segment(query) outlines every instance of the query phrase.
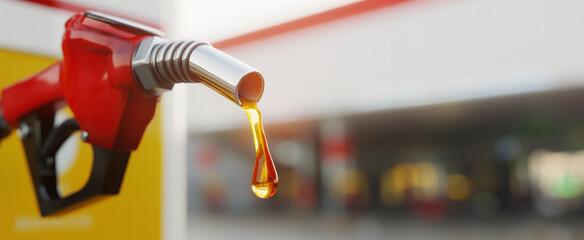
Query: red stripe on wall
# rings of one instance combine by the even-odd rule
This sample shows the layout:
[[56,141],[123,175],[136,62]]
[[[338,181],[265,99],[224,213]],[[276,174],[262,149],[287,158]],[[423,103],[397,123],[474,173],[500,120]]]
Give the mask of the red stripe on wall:
[[126,19],[156,28],[160,30],[160,26],[157,24],[133,18],[128,17],[123,15],[111,12],[97,9],[90,7],[74,4],[64,2],[55,0],[20,0],[20,1],[33,3],[49,7],[65,10],[73,12],[83,12],[89,10],[105,13],[110,15],[122,17]]
[[[213,45],[218,48],[226,48],[245,43],[269,37],[320,24],[351,16],[360,14],[374,10],[407,2],[413,0],[365,0],[309,16],[267,28],[242,35],[214,43]],[[55,0],[21,0],[19,1],[30,2],[46,6],[65,10],[73,12],[79,12],[89,10],[94,10],[116,16],[120,16],[128,19],[134,21],[160,29],[160,25],[125,17],[122,15],[106,11],[99,10],[84,6]]]
[[395,5],[413,0],[368,0],[347,5],[313,15],[302,18],[278,25],[239,36],[214,43],[213,46],[220,48],[226,48],[245,43],[292,31],[308,27],[355,15],[382,8]]

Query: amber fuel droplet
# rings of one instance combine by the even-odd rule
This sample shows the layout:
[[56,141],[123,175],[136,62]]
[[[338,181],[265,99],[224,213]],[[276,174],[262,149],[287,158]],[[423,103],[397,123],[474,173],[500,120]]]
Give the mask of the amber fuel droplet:
[[279,179],[273,162],[269,151],[261,120],[261,114],[255,103],[243,104],[242,108],[248,116],[253,133],[256,156],[252,179],[252,190],[259,198],[267,198],[273,196],[278,187]]

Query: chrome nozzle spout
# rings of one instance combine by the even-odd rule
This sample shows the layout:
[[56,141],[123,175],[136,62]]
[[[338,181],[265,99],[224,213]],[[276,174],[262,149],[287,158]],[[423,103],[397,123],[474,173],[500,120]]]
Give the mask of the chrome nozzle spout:
[[245,101],[251,101],[255,102],[259,101],[263,92],[263,78],[259,71],[240,61],[209,45],[201,45],[192,52],[189,59],[189,69],[190,73],[199,78],[202,83],[226,97],[240,106]]
[[263,93],[264,84],[263,77],[258,70],[236,59],[204,42],[190,41],[170,41],[157,37],[151,37],[143,40],[134,52],[132,60],[132,69],[135,77],[144,90],[156,94],[172,89],[174,83],[189,83],[200,82],[217,92],[238,105],[259,101]]

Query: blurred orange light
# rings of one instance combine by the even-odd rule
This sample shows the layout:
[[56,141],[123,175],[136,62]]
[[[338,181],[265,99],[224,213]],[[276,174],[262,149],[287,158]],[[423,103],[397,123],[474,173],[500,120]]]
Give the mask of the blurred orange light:
[[391,170],[391,183],[393,191],[392,192],[396,194],[403,195],[403,192],[408,189],[411,188],[412,183],[411,182],[411,177],[413,170],[412,171],[413,167],[410,164],[404,163],[398,165]]
[[334,175],[332,185],[333,183],[333,189],[336,194],[343,195],[355,195],[363,191],[365,186],[366,186],[365,182],[366,180],[363,172],[357,169],[346,169],[339,171]]
[[472,190],[471,184],[467,177],[463,175],[459,174],[453,174],[448,177],[447,184],[447,194],[449,199],[455,201],[462,201],[468,199]]
[[419,200],[426,200],[435,199],[438,194],[439,188],[439,175],[437,167],[434,163],[423,161],[425,162],[420,162],[413,165],[412,172],[411,176],[413,185],[413,193],[415,198]]
[[[399,172],[399,165],[395,167],[384,171],[381,177],[380,188],[380,195],[382,203],[388,206],[397,206],[402,203],[403,200],[404,190],[406,186],[406,177],[395,177],[398,175],[403,174],[403,172]],[[398,182],[394,181],[397,180]]]

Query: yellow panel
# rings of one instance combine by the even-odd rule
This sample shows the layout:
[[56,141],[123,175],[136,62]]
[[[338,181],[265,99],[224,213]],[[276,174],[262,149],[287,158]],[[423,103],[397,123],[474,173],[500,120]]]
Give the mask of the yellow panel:
[[[158,111],[146,131],[138,150],[132,153],[125,175],[120,194],[87,204],[81,208],[55,216],[41,217],[38,208],[23,149],[19,139],[14,132],[7,138],[0,142],[0,239],[161,239],[161,200],[162,196],[161,181],[162,154],[161,150],[160,115]],[[0,49],[0,89],[5,87],[39,71],[57,61],[55,59]],[[71,151],[75,159],[68,170],[59,177],[60,186],[64,192],[70,192],[81,187],[86,182],[92,162],[92,152],[90,146],[80,141],[78,136],[77,143]]]

